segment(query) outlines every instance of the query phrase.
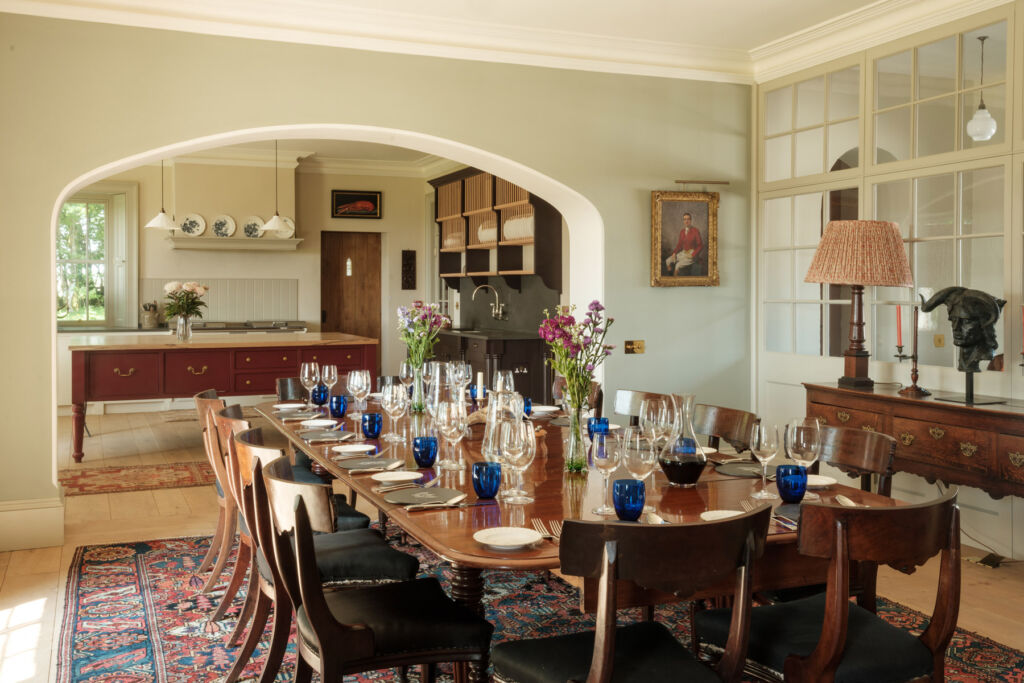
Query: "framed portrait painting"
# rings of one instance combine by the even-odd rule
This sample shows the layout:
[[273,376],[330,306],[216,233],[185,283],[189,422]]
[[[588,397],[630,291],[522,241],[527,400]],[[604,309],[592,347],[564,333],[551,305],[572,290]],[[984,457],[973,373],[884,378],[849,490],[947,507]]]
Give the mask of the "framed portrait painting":
[[381,218],[381,209],[382,191],[361,191],[331,190],[331,216],[335,218],[353,218],[376,219]]
[[652,196],[651,249],[651,286],[719,286],[719,273],[717,259],[717,218],[719,198],[719,193],[693,192],[653,191]]

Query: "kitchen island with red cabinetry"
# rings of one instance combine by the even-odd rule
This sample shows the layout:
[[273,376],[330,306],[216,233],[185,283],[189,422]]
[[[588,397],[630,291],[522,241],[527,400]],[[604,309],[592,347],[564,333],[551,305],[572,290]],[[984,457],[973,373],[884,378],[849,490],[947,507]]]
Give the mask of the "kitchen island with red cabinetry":
[[86,402],[190,397],[201,391],[214,388],[221,395],[262,395],[275,393],[277,377],[298,377],[300,364],[305,361],[337,365],[340,376],[355,368],[376,372],[378,340],[344,333],[269,333],[265,334],[201,334],[186,343],[180,343],[173,337],[92,334],[71,340],[73,452],[75,462],[82,462]]

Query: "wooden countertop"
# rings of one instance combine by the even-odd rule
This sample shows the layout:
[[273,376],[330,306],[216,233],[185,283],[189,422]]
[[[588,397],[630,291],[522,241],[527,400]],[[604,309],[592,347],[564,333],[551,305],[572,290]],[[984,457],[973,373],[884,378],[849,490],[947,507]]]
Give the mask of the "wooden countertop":
[[174,335],[169,333],[165,335],[85,334],[69,339],[69,350],[168,350],[232,348],[335,346],[377,344],[380,340],[344,333],[308,332],[304,333],[284,332],[268,332],[260,334],[250,333],[228,334],[202,333],[193,335],[193,339],[186,343],[179,343]]

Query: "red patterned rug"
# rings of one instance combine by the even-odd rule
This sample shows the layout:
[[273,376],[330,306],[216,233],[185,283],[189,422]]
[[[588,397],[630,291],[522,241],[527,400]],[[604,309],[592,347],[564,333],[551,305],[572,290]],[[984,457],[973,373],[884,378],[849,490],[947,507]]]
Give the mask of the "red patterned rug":
[[179,488],[212,485],[215,481],[215,474],[207,462],[191,462],[154,465],[61,469],[58,476],[66,496],[70,496],[148,490],[166,488]]
[[[242,604],[239,598],[224,621],[209,623],[206,616],[214,609],[222,588],[207,596],[199,593],[203,581],[193,573],[208,547],[209,538],[181,538],[156,541],[79,547],[71,566],[58,646],[57,683],[204,683],[222,678],[231,666],[235,652],[222,644]],[[578,614],[576,589],[545,572],[485,572],[487,618],[495,625],[494,641],[571,632],[594,626],[591,619]],[[946,680],[952,682],[1024,681],[1024,654],[976,634],[958,629],[946,656]],[[896,625],[918,634],[927,622],[926,616],[893,602],[882,599],[878,613]],[[678,637],[687,642],[689,631],[688,608],[683,604],[659,608],[657,618],[665,624],[674,624]],[[447,585],[445,570],[432,555],[415,545],[399,547],[418,556],[424,573],[438,576]],[[242,677],[257,677],[260,671],[269,630]],[[346,681],[396,680],[394,672],[387,670],[360,676],[346,677]],[[290,681],[294,657],[291,645],[278,681]]]

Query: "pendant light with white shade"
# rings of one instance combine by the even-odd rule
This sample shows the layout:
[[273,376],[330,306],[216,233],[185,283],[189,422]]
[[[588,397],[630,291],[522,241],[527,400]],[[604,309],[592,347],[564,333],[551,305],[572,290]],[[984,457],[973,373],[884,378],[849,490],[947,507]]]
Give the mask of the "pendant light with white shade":
[[275,185],[275,214],[263,227],[264,232],[286,233],[290,231],[290,228],[280,216],[278,209],[278,141],[275,139],[275,161],[274,165]]
[[[978,90],[981,96],[979,106],[971,120],[967,123],[966,130],[969,137],[976,142],[986,141],[991,139],[997,131],[997,124],[986,107],[983,96],[983,90]],[[984,77],[984,43],[988,36],[978,36],[981,47],[980,76],[979,86],[983,87]]]
[[152,228],[159,229],[174,230],[178,227],[172,218],[166,212],[164,208],[164,160],[161,160],[161,211],[155,217],[145,224],[144,228]]

